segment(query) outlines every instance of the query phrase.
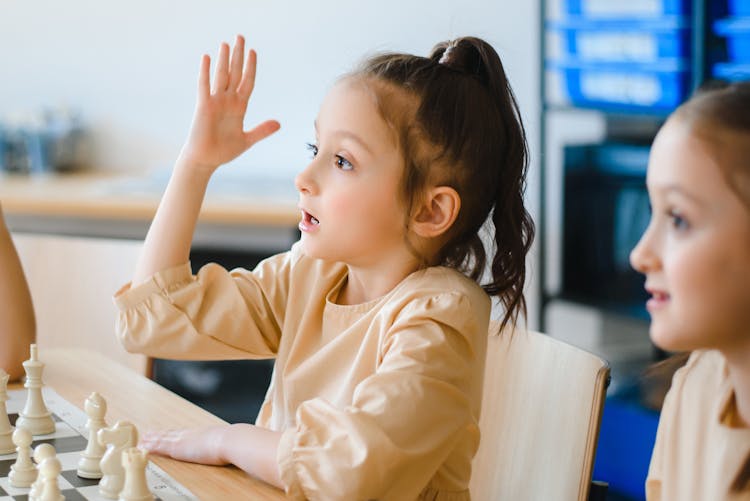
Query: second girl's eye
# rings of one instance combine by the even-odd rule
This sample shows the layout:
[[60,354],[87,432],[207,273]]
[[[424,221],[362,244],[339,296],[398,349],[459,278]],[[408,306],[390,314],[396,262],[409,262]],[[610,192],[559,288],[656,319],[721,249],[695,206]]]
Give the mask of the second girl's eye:
[[354,169],[352,163],[347,160],[347,159],[340,155],[336,155],[336,166],[342,170],[350,170]]
[[668,215],[671,220],[671,223],[674,228],[679,231],[684,231],[689,229],[690,225],[688,221],[678,212],[674,210],[668,211]]
[[318,152],[318,146],[314,144],[310,143],[306,143],[306,145],[307,149],[311,152],[311,156],[314,157],[316,157]]

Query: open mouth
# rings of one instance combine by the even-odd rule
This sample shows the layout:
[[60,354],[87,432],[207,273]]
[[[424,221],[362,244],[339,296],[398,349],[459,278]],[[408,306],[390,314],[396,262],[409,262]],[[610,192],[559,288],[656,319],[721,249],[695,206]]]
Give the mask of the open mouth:
[[646,305],[647,310],[654,311],[661,308],[666,306],[670,300],[670,296],[667,292],[647,288],[647,291],[651,296]]
[[316,218],[306,211],[303,210],[303,217],[305,222],[309,224],[315,225],[319,225],[320,221]]

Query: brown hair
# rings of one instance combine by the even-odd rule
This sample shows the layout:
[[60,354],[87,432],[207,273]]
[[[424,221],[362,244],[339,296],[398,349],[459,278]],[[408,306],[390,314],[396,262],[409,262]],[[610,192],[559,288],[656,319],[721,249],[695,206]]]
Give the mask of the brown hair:
[[750,156],[750,81],[729,84],[720,82],[712,82],[702,88],[689,100],[676,110],[674,117],[687,123],[698,136],[706,143],[721,168],[729,186],[733,189],[743,203],[750,209],[750,167],[746,161]]
[[[695,96],[679,107],[673,115],[677,120],[684,120],[701,139],[711,146],[710,151],[715,157],[730,187],[750,210],[750,165],[747,160],[750,156],[750,82],[738,82],[730,84],[719,82],[713,82],[697,92]],[[750,490],[750,451],[732,482],[730,490],[735,493]]]
[[526,270],[525,259],[534,237],[534,224],[523,203],[528,159],[527,143],[519,110],[499,56],[489,44],[477,38],[466,37],[436,44],[428,57],[391,53],[372,56],[348,77],[360,78],[370,85],[384,119],[395,132],[405,161],[402,196],[409,216],[427,183],[434,182],[454,188],[462,199],[460,211],[434,263],[457,269],[479,283],[488,258],[479,233],[483,225],[490,217],[494,227],[494,255],[492,259],[490,281],[481,285],[490,296],[498,296],[505,309],[501,327],[517,320],[519,313],[527,314],[523,292]]

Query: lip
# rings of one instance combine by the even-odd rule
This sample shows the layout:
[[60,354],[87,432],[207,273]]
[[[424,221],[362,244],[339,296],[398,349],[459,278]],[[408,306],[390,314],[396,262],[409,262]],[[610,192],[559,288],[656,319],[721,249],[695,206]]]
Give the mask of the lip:
[[645,288],[647,292],[651,295],[651,298],[647,301],[646,305],[646,309],[650,312],[654,312],[664,308],[668,304],[672,297],[664,290],[655,288],[650,286],[646,286]]
[[312,218],[318,220],[308,211],[304,207],[298,206],[301,212],[301,220],[298,225],[301,232],[306,233],[313,233],[319,229],[319,222],[316,224],[312,222]]

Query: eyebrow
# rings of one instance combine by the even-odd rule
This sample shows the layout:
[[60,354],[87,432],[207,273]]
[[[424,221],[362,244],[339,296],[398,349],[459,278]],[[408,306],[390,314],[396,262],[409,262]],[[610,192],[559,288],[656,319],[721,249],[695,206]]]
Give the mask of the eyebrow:
[[686,191],[680,186],[672,183],[659,186],[655,186],[651,188],[657,190],[666,194],[673,193],[684,197],[690,200],[695,204],[702,205],[703,201],[696,196]]
[[[357,143],[371,155],[375,155],[373,151],[370,147],[361,137],[354,133],[350,131],[342,129],[332,131],[332,135],[340,136],[351,140]],[[314,121],[314,127],[317,134],[318,131],[317,121]]]

